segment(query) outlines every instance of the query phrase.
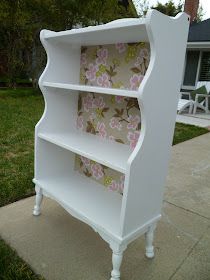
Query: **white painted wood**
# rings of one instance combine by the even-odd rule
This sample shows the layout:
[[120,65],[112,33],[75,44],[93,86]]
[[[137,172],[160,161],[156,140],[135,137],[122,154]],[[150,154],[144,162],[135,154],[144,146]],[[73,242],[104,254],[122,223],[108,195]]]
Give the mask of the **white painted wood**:
[[151,226],[147,229],[149,230],[145,233],[146,245],[146,257],[149,258],[153,258],[154,256],[154,245],[153,247],[154,234],[155,226]]
[[119,238],[119,222],[121,206],[122,196],[115,192],[113,192],[102,186],[90,179],[82,175],[77,172],[69,172],[69,174],[65,174],[66,177],[63,176],[59,177],[52,173],[50,178],[42,178],[38,180],[34,179],[34,183],[43,189],[43,194],[51,197],[61,204],[70,213],[74,216],[79,217],[83,221],[96,228],[103,231],[113,237]]
[[142,225],[160,215],[165,181],[166,177],[175,123],[177,106],[178,102],[182,71],[184,63],[184,58],[188,33],[189,21],[188,16],[182,13],[173,18],[168,17],[161,14],[156,11],[150,11],[147,17],[147,26],[148,36],[150,41],[151,55],[149,67],[139,89],[140,93],[139,103],[141,111],[141,120],[142,128],[138,142],[128,161],[122,205],[121,218],[122,238],[137,229]]
[[108,88],[92,86],[80,85],[72,84],[56,83],[48,82],[44,82],[43,84],[45,87],[61,89],[65,89],[75,91],[90,92],[106,94],[120,96],[132,97],[137,98],[138,94],[138,91],[131,90],[125,89],[120,89]]
[[148,41],[148,35],[146,29],[146,24],[145,19],[123,19],[121,20],[114,21],[107,24],[95,26],[91,26],[84,28],[58,32],[50,32],[46,33],[45,39],[49,41],[58,42],[64,42],[68,44],[78,44],[83,46],[92,45],[112,44],[120,42],[129,42]]
[[37,186],[36,189],[36,193],[35,204],[33,212],[34,217],[35,216],[39,216],[41,213],[41,205],[43,197],[42,189],[41,188]]
[[179,100],[177,108],[178,114],[180,114],[187,108],[189,108],[188,113],[191,114],[193,109],[194,102],[193,100],[183,99],[179,99]]
[[[49,196],[57,201],[72,215],[90,225],[110,246],[113,252],[113,263],[112,280],[120,279],[120,266],[123,252],[129,243],[141,235],[146,233],[146,247],[148,257],[152,256],[153,228],[161,216],[161,208],[163,196],[163,189],[165,181],[176,116],[177,107],[189,25],[189,19],[187,15],[182,13],[173,18],[161,14],[154,10],[148,12],[146,19],[123,19],[104,25],[60,32],[42,31],[40,37],[48,57],[47,65],[39,81],[40,86],[45,100],[45,111],[35,130],[35,176],[34,183],[42,190],[44,195]],[[149,67],[138,91],[107,89],[79,85],[80,65],[80,51],[82,45],[97,45],[121,42],[135,42],[137,41],[146,41],[150,43],[151,55]],[[141,110],[142,128],[136,148],[132,152],[127,146],[98,138],[85,133],[75,132],[76,124],[78,96],[79,91],[93,91],[97,93],[111,94],[137,97]],[[123,196],[112,192],[74,170],[75,153],[82,155],[121,172],[125,173],[125,184]],[[36,204],[39,213],[40,196],[38,196]]]
[[112,255],[112,259],[113,269],[111,273],[111,279],[109,280],[119,280],[120,278],[120,267],[122,262],[123,256],[123,252],[119,251],[121,252],[113,252]]
[[[209,113],[209,109],[207,108],[209,108],[208,104],[209,104],[210,95],[208,94],[196,94],[195,99],[194,105],[193,114],[197,114],[196,113],[197,108],[203,109],[207,115]],[[202,97],[204,98],[204,101],[200,102],[199,103],[199,98]]]
[[[97,136],[93,135],[89,133],[85,133],[77,130],[75,130],[70,133],[39,133],[38,137],[71,151],[75,153],[88,158],[104,165],[120,172],[125,173],[126,169],[126,165],[129,157],[132,151],[130,147],[107,139],[102,139]],[[100,143],[100,145],[97,144]]]

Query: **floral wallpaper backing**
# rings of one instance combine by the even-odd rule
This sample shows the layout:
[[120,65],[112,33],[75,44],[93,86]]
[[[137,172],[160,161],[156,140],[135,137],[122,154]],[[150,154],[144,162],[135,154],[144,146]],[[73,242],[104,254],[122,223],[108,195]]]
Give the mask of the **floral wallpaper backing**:
[[[93,86],[97,86],[111,88],[120,88],[132,90],[137,90],[145,74],[148,67],[150,57],[149,44],[140,42],[141,43],[119,43],[115,45],[110,45],[82,47],[81,54],[80,83]],[[94,93],[88,93],[82,92],[79,96],[78,106],[77,129],[114,141],[119,142],[119,145],[124,144],[128,145],[134,150],[139,137],[141,125],[140,118],[140,111],[137,99],[133,98]],[[92,161],[87,158],[77,155],[75,162],[75,169],[102,184],[111,190],[123,193],[124,181],[124,174],[111,169],[96,162]]]

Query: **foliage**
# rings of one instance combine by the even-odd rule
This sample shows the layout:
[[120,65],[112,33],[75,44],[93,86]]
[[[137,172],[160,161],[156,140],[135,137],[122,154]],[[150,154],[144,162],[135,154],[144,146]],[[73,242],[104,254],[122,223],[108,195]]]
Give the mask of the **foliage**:
[[9,86],[15,87],[17,78],[31,78],[33,83],[37,82],[37,78],[42,70],[46,58],[43,49],[40,44],[39,35],[41,29],[51,29],[56,31],[74,28],[74,27],[92,25],[104,23],[118,18],[127,17],[133,17],[134,10],[130,8],[126,9],[122,5],[118,5],[117,0],[91,0],[87,1],[81,0],[44,0],[18,0],[14,1],[6,0],[0,0],[1,7],[0,12],[0,34],[1,38],[0,49],[0,55],[6,65],[4,68],[9,80]]
[[169,16],[173,16],[173,17],[177,15],[180,11],[181,13],[183,8],[183,3],[182,5],[181,0],[176,6],[172,0],[171,0],[169,1],[164,4],[163,4],[159,2],[158,1],[157,5],[152,7],[152,8],[157,10],[164,14],[168,15]]
[[205,15],[202,5],[199,5],[198,11],[197,14],[197,20],[196,18],[197,22],[199,22],[203,20],[204,13]]
[[133,0],[134,3],[136,7],[137,13],[138,11],[138,16],[140,17],[144,17],[149,9],[149,1],[147,0],[143,0],[139,1],[137,0]]

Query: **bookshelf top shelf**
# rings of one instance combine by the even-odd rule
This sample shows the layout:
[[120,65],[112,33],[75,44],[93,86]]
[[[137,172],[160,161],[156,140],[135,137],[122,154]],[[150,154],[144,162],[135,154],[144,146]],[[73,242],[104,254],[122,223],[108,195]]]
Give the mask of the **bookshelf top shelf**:
[[56,41],[74,44],[79,44],[85,46],[91,45],[106,44],[112,44],[120,42],[122,43],[125,42],[129,43],[141,41],[149,41],[146,28],[146,23],[145,19],[138,19],[132,18],[130,19],[120,19],[106,24],[95,26],[91,26],[83,28],[75,29],[64,31],[58,32],[54,32],[46,30],[44,31],[44,35],[43,37],[47,40],[52,41]]

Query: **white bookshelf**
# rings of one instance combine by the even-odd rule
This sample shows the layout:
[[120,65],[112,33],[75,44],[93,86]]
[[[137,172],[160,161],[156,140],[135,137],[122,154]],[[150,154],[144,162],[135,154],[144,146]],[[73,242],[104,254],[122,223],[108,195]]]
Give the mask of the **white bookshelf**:
[[[35,177],[33,181],[36,186],[36,200],[33,215],[38,216],[41,212],[40,208],[43,195],[48,196],[55,200],[72,215],[91,226],[109,245],[112,250],[112,257],[113,269],[111,273],[111,280],[120,280],[120,267],[124,251],[129,243],[144,233],[146,237],[146,256],[151,259],[154,255],[153,240],[153,233],[157,222],[161,216],[161,209],[164,188],[176,116],[176,112],[185,54],[189,23],[188,15],[182,13],[173,18],[164,15],[154,10],[150,10],[145,19],[125,19],[114,21],[108,24],[60,32],[55,32],[43,30],[40,36],[48,57],[47,65],[39,80],[39,84],[45,100],[45,110],[35,129]],[[143,80],[138,90],[106,88],[79,84],[81,47],[116,43],[121,42],[131,43],[140,41],[149,42],[151,51],[149,67]],[[78,97],[81,92],[93,92],[99,94],[125,96],[137,98],[141,113],[141,133],[134,151],[129,146],[96,136],[76,129]],[[123,195],[111,191],[75,170],[75,155],[83,156],[93,161],[124,174],[125,178]]]

